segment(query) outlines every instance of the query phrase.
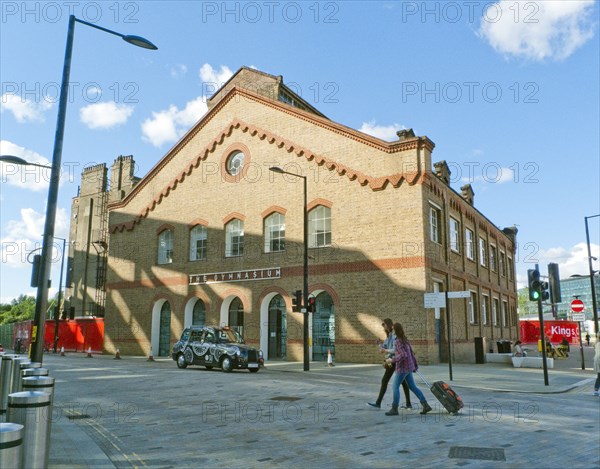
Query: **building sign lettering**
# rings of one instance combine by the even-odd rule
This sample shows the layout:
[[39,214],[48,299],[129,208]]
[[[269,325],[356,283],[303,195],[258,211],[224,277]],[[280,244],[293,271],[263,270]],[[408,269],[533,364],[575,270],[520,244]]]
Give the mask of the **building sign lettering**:
[[238,271],[213,273],[197,274],[189,275],[189,285],[195,285],[215,283],[261,280],[277,279],[281,277],[281,271],[280,267],[270,267],[272,268],[257,269]]

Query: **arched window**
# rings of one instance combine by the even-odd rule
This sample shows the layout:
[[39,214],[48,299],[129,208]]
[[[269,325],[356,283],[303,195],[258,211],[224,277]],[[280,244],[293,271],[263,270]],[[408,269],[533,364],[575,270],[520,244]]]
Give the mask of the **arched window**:
[[170,303],[166,301],[161,307],[159,323],[159,343],[158,356],[169,356],[170,350],[170,332],[171,310]]
[[226,257],[234,257],[243,255],[244,241],[244,222],[238,219],[234,219],[226,225],[226,240],[225,253]]
[[319,247],[331,245],[331,209],[320,204],[308,213],[308,243],[310,248],[314,248]]
[[165,264],[172,263],[173,259],[173,234],[171,230],[167,229],[159,233],[158,252],[158,264]]
[[268,216],[264,221],[265,248],[265,252],[279,252],[285,250],[285,216],[276,212]]
[[228,325],[243,335],[244,318],[243,315],[244,314],[243,305],[239,297],[235,297],[232,301],[229,307],[228,316]]
[[201,225],[197,225],[190,230],[190,253],[189,257],[190,261],[203,260],[207,260],[207,230],[205,226]]
[[201,326],[205,325],[206,311],[204,302],[199,298],[194,305],[192,316],[192,325],[197,325]]

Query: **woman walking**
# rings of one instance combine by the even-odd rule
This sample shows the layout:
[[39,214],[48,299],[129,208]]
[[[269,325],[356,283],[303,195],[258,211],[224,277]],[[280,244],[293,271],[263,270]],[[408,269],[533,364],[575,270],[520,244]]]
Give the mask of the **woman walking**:
[[392,408],[385,415],[389,416],[398,415],[398,407],[400,395],[399,388],[401,383],[406,380],[410,389],[420,400],[422,407],[420,414],[425,414],[431,411],[432,409],[427,402],[425,397],[414,381],[413,372],[419,368],[411,346],[400,323],[394,323],[394,331],[396,336],[395,349],[395,356],[389,360],[395,364],[395,371],[393,383],[393,399]]
[[[386,339],[380,346],[380,353],[386,353],[386,359],[394,357],[395,341],[396,337],[394,333],[392,320],[389,317],[383,320],[382,325],[386,334]],[[381,403],[386,392],[388,384],[395,371],[394,365],[390,363],[390,365],[385,368],[384,374],[381,380],[381,384],[379,394],[375,402],[369,402],[368,405],[374,408],[381,408]],[[402,384],[405,397],[405,406],[402,408],[412,409],[408,384],[405,380]]]
[[597,374],[597,375],[594,387],[594,395],[600,395],[600,340],[598,340],[595,345],[595,351],[594,360],[593,364],[594,370]]

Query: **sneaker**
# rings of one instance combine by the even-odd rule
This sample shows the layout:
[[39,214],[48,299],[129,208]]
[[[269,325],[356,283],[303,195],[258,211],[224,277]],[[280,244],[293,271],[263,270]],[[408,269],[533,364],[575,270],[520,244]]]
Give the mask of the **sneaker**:
[[598,396],[600,395],[600,391],[594,391],[593,394],[594,396]]
[[402,409],[406,409],[411,410],[413,409],[412,405],[408,404],[410,405],[403,405],[399,407]]
[[387,416],[394,416],[399,415],[398,410],[396,407],[392,407],[389,411],[384,414]]
[[367,405],[373,408],[377,408],[377,409],[381,408],[381,405],[376,403],[367,403]]

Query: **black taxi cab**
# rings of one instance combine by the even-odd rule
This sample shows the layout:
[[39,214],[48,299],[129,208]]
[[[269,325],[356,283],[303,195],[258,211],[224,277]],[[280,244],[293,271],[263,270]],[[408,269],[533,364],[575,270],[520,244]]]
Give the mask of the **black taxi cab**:
[[253,347],[246,344],[238,332],[226,326],[221,327],[213,326],[192,326],[184,329],[179,340],[174,345],[172,352],[172,358],[176,361],[178,368],[185,368],[190,365],[197,365],[206,367],[207,369],[220,368],[225,372],[229,372],[235,369],[247,369],[251,372],[258,372],[264,361],[262,352]]

